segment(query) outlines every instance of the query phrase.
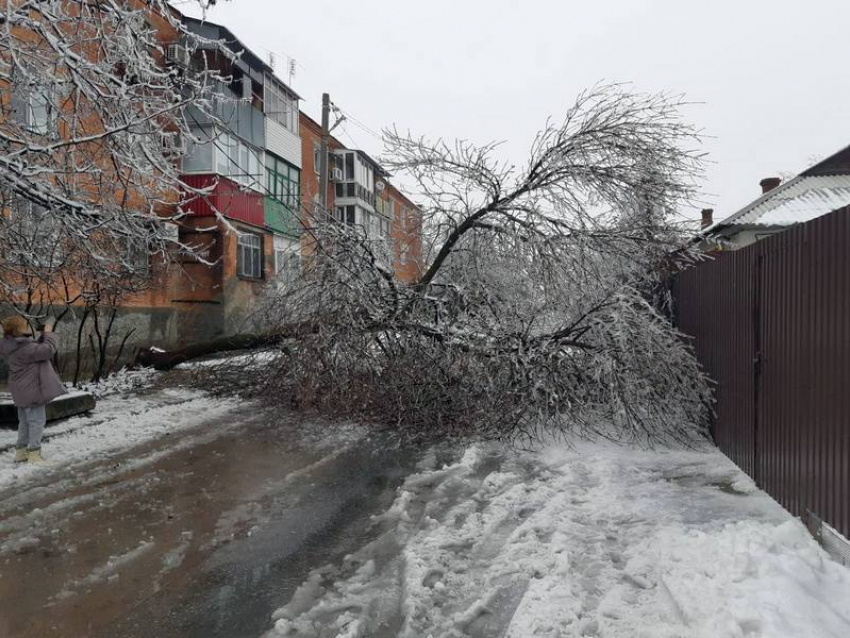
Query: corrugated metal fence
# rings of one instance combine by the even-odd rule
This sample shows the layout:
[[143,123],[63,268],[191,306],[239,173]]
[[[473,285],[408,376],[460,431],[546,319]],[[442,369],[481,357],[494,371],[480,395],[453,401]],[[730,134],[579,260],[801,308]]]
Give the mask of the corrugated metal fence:
[[848,537],[850,533],[850,208],[846,208],[763,240],[744,249],[720,254],[716,259],[680,273],[674,285],[679,330],[692,337],[696,355],[709,375],[717,382],[713,433],[718,446],[762,487],[791,512],[806,519],[815,515]]

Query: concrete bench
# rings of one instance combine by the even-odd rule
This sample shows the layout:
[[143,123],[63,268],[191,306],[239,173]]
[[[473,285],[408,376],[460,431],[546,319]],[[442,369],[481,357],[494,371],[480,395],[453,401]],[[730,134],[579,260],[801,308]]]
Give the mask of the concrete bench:
[[[76,391],[61,396],[55,399],[48,404],[46,409],[48,424],[53,421],[88,412],[94,409],[96,405],[95,397],[86,392]],[[10,395],[0,393],[0,427],[9,428],[17,428],[17,410],[13,403]]]

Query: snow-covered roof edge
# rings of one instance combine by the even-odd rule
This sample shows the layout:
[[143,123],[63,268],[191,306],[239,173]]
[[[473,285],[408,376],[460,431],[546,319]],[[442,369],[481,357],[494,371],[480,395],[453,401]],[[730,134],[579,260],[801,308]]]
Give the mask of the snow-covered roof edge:
[[786,190],[796,185],[806,177],[846,174],[850,175],[850,146],[846,146],[837,152],[803,171],[798,175],[769,191],[731,215],[701,230],[698,236],[708,236],[725,227],[739,225],[736,222],[767,201],[782,194]]

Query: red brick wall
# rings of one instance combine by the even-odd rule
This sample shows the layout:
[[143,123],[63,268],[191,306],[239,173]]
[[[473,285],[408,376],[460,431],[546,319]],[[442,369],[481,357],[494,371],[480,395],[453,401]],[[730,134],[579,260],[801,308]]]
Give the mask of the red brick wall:
[[[391,224],[391,236],[394,249],[394,270],[399,280],[409,283],[416,281],[422,273],[421,213],[416,206],[393,186],[388,183],[386,190],[388,196],[395,202],[394,209],[394,218]],[[404,264],[402,258],[404,252]]]

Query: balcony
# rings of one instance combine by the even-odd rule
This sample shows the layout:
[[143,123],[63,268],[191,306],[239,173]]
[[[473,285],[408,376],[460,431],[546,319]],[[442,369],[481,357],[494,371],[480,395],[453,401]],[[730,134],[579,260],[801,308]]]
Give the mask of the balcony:
[[183,180],[187,186],[193,189],[213,189],[208,195],[194,197],[183,206],[184,210],[193,216],[202,217],[214,217],[217,211],[221,214],[229,218],[245,222],[263,228],[265,219],[264,213],[263,196],[259,193],[248,190],[227,178],[214,175],[184,175]]

